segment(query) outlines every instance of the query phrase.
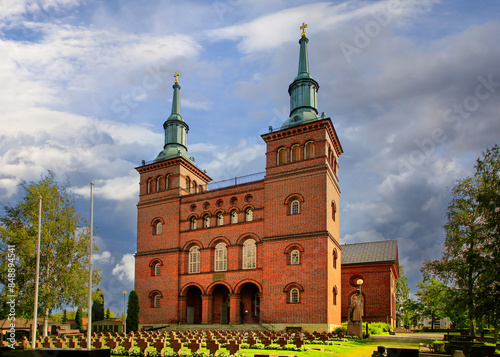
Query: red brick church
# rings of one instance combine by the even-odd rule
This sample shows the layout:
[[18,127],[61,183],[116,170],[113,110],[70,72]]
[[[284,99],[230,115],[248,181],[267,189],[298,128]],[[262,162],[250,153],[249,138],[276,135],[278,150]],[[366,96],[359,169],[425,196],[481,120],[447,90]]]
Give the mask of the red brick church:
[[261,135],[267,146],[265,173],[213,184],[206,172],[196,166],[194,159],[188,154],[187,135],[189,128],[180,113],[180,87],[176,74],[171,115],[163,125],[165,132],[165,145],[154,161],[136,168],[140,174],[140,196],[138,210],[137,252],[135,256],[135,289],[139,297],[141,327],[152,327],[178,323],[191,324],[270,324],[277,330],[299,325],[304,330],[330,331],[346,319],[349,298],[358,288],[351,283],[361,277],[365,282],[362,288],[364,305],[363,314],[364,321],[395,321],[395,280],[398,275],[397,245],[395,241],[373,242],[378,248],[359,257],[358,253],[363,250],[363,244],[340,245],[339,240],[339,202],[338,159],[343,150],[331,119],[318,114],[316,98],[319,85],[309,73],[306,33],[301,35],[298,74],[288,88],[290,99],[290,117],[282,126]]

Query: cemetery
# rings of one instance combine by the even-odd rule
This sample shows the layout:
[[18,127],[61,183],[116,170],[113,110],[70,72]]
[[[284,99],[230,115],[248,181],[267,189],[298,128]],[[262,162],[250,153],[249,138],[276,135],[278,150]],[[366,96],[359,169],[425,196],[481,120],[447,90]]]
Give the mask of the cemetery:
[[[444,334],[443,341],[429,341],[429,343],[415,343],[387,342],[387,340],[360,339],[354,335],[346,336],[344,330],[340,329],[335,332],[266,331],[208,329],[210,330],[161,331],[147,331],[123,333],[107,332],[92,333],[92,351],[87,350],[87,340],[85,335],[37,337],[35,349],[41,351],[57,352],[57,356],[177,356],[318,356],[333,354],[337,356],[378,356],[467,357],[487,357],[500,356],[495,350],[495,346],[473,341],[469,336]],[[0,356],[42,356],[54,354],[34,354],[29,340],[24,336],[18,340],[16,350],[9,349],[7,342],[1,341]]]

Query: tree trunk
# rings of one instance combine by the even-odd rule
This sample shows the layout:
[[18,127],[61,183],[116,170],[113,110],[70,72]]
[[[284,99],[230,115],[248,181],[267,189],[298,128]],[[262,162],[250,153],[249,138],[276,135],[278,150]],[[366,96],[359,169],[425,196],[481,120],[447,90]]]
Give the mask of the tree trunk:
[[494,329],[494,342],[492,343],[496,344],[498,340],[498,338],[500,331],[500,325],[496,325]]
[[47,307],[45,310],[44,319],[43,336],[46,337],[48,336],[48,318],[49,312]]

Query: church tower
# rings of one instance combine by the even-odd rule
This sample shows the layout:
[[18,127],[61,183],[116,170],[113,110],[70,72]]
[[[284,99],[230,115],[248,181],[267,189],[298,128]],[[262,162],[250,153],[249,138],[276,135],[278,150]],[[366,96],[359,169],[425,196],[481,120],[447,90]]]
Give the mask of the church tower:
[[[164,148],[152,162],[146,163],[136,169],[140,175],[140,194],[138,206],[138,223],[135,279],[135,290],[140,294],[148,293],[139,297],[140,301],[148,301],[150,295],[158,291],[162,287],[161,296],[172,303],[167,306],[169,316],[176,316],[178,308],[177,304],[179,272],[179,266],[167,263],[179,261],[179,245],[180,227],[179,222],[185,218],[181,216],[179,208],[182,197],[190,194],[202,192],[206,190],[207,183],[211,181],[210,177],[196,166],[194,158],[188,154],[187,141],[187,135],[189,127],[182,117],[180,111],[180,87],[178,79],[179,74],[175,73],[174,78],[172,108],[170,115],[163,125],[165,131]],[[145,321],[155,318],[156,310],[141,312],[141,318]]]
[[[269,274],[276,277],[265,289],[266,294],[279,294],[279,287],[289,283],[292,278],[295,283],[290,289],[297,288],[304,297],[302,306],[290,305],[283,311],[282,319],[286,320],[288,316],[299,316],[311,323],[331,326],[340,323],[340,296],[341,278],[340,269],[341,249],[339,243],[339,218],[338,209],[340,193],[338,182],[338,158],[342,153],[342,148],[330,118],[318,114],[316,97],[319,86],[309,72],[307,47],[308,41],[305,31],[307,25],[303,24],[301,37],[299,41],[300,47],[298,74],[289,86],[290,104],[290,116],[278,130],[271,130],[262,136],[267,145],[267,151],[265,189],[266,200],[265,239],[270,255],[278,256],[290,251],[299,251],[301,264],[295,266],[275,260],[269,267]],[[279,314],[278,310],[273,313]]]

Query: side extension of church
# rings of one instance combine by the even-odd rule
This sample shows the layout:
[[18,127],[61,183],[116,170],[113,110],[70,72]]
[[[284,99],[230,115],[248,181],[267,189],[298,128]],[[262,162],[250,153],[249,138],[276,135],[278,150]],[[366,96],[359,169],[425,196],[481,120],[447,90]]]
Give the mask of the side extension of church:
[[339,206],[338,159],[343,151],[331,119],[318,114],[316,98],[319,85],[309,73],[307,49],[308,40],[304,31],[301,36],[298,74],[289,87],[290,115],[282,127],[261,135],[266,144],[266,172],[248,182],[210,190],[211,177],[195,165],[194,159],[188,154],[187,135],[189,127],[180,114],[180,87],[176,74],[171,115],[164,124],[165,145],[155,160],[136,168],[140,175],[140,196],[138,208],[137,252],[135,256],[135,289],[139,297],[141,327],[155,327],[178,323],[193,324],[271,324],[277,329],[299,325],[303,331],[329,331],[341,324],[341,247],[339,243]]

